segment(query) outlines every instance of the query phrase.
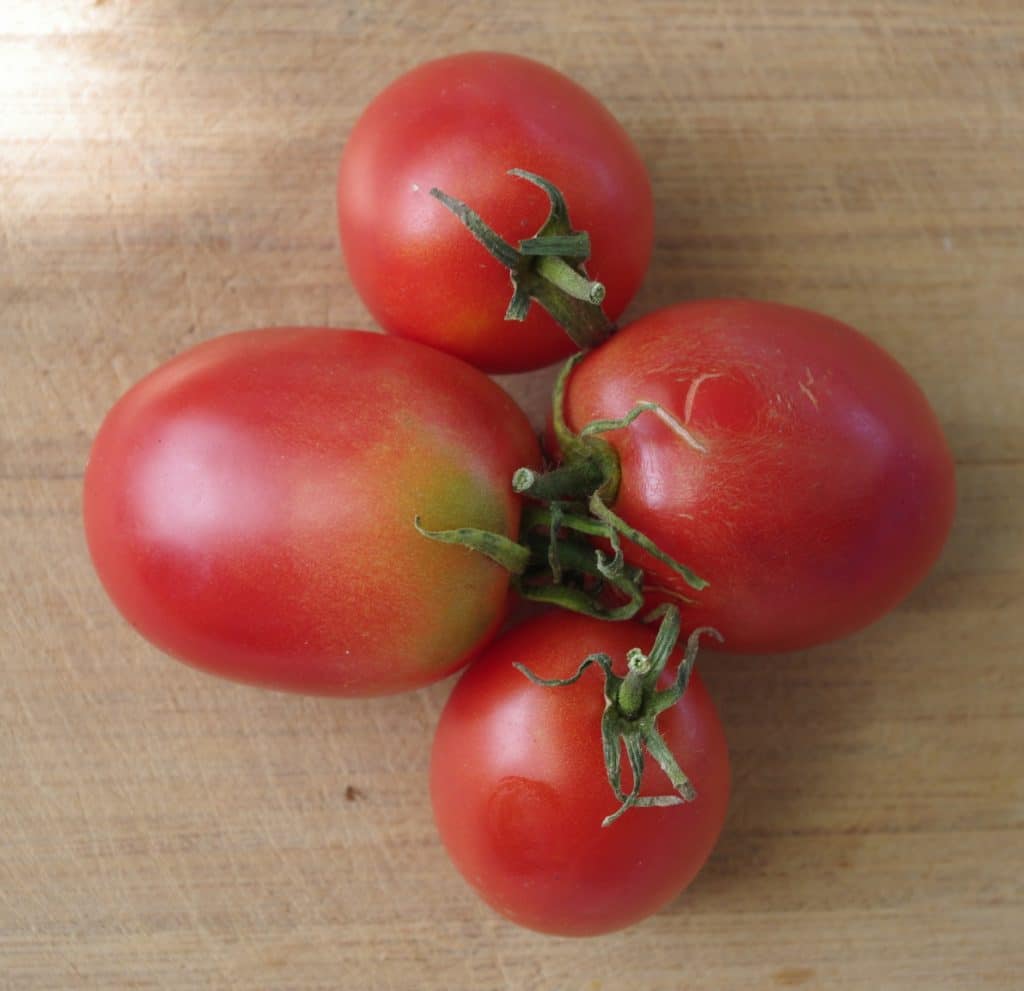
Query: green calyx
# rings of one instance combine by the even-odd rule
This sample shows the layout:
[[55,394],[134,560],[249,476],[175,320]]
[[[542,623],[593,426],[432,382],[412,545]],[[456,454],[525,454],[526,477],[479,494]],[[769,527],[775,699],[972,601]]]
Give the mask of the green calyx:
[[430,530],[423,527],[419,516],[415,516],[413,523],[414,527],[423,536],[438,542],[458,545],[484,555],[497,563],[514,575],[521,574],[526,568],[530,559],[529,549],[504,535],[490,531],[474,528],[465,527],[446,530]]
[[533,183],[548,195],[550,206],[548,218],[534,236],[520,242],[517,249],[503,239],[467,205],[435,187],[429,193],[450,209],[492,256],[510,271],[513,293],[505,314],[506,320],[524,320],[532,300],[538,302],[566,331],[575,344],[582,349],[594,347],[612,335],[613,326],[600,307],[606,293],[603,284],[588,279],[584,264],[591,251],[589,234],[572,229],[565,200],[558,188],[541,176],[519,169],[511,169],[509,174]]
[[[595,550],[587,538],[609,536],[601,524],[568,511],[560,503],[548,507],[529,505],[524,510],[521,539],[517,541],[498,533],[472,528],[433,530],[423,527],[419,516],[412,523],[421,535],[435,541],[460,546],[489,558],[511,573],[513,587],[524,598],[608,620],[624,619],[634,616],[643,604],[641,570],[625,564],[616,534],[611,535],[615,554],[610,561],[602,552]],[[601,592],[608,589],[620,603],[605,604],[601,600]],[[557,544],[551,537],[558,533]]]
[[[679,610],[670,605],[661,608],[662,621],[650,655],[634,647],[627,655],[628,669],[624,678],[612,671],[612,660],[607,654],[598,653],[587,656],[572,676],[564,679],[540,679],[521,663],[514,666],[535,684],[546,687],[563,687],[577,682],[589,666],[596,665],[603,670],[605,707],[601,723],[602,744],[607,778],[620,807],[602,821],[606,828],[632,808],[671,806],[695,800],[696,791],[658,730],[656,723],[658,716],[682,698],[688,686],[697,654],[700,637],[707,633],[721,641],[720,633],[708,627],[696,629],[688,638],[683,659],[670,687],[659,690],[658,682],[676,646],[680,631]],[[677,794],[640,796],[646,754],[653,757],[666,774]],[[621,753],[625,749],[632,780],[628,794],[622,788]]]
[[[709,584],[691,569],[662,551],[651,539],[631,525],[612,510],[622,480],[619,459],[612,445],[599,435],[628,427],[644,412],[659,417],[683,441],[705,451],[684,426],[659,404],[641,400],[623,418],[592,421],[576,434],[569,428],[564,415],[564,394],[573,369],[586,356],[580,353],[567,360],[556,382],[553,395],[552,426],[561,455],[560,464],[545,473],[522,467],[513,474],[513,489],[544,507],[547,513],[535,512],[524,521],[524,531],[547,524],[549,584],[520,583],[520,590],[526,598],[537,599],[536,588],[542,589],[543,601],[552,601],[556,594],[550,590],[564,583],[566,572],[562,560],[564,548],[580,534],[606,539],[614,554],[610,560],[601,550],[593,550],[595,567],[602,580],[576,596],[564,607],[600,617],[631,618],[643,607],[642,571],[626,566],[621,546],[623,539],[639,547],[678,573],[691,588],[699,591]],[[608,606],[608,585],[622,596],[618,605]]]
[[[640,400],[623,418],[592,421],[576,434],[569,428],[564,415],[564,396],[570,375],[584,354],[579,352],[566,362],[554,387],[552,425],[562,460],[547,472],[524,467],[513,473],[512,490],[526,497],[519,539],[468,528],[440,531],[428,531],[415,522],[420,533],[432,539],[460,545],[487,556],[511,572],[513,585],[522,597],[603,619],[615,620],[634,618],[644,605],[642,569],[626,563],[622,541],[631,543],[675,571],[693,589],[699,591],[709,585],[698,574],[660,549],[655,542],[612,510],[622,480],[619,459],[614,447],[600,434],[629,427],[641,414],[657,415],[682,442],[705,454],[706,450],[674,416],[658,404]],[[607,543],[610,554],[595,545],[595,541]]]

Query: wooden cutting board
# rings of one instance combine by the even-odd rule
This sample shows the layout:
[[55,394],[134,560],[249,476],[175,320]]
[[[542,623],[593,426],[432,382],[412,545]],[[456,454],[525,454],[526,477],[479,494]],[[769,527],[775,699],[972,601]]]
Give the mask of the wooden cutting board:
[[[1024,986],[1024,642],[1024,235],[1024,10],[1018,0],[815,3],[793,0],[527,4],[296,0],[5,0],[0,11],[0,872],[0,988],[19,989],[223,988],[379,991],[487,989],[1014,989]],[[650,167],[657,202],[657,253],[634,315],[684,297],[734,295],[775,298],[830,312],[867,331],[911,370],[937,409],[958,460],[960,503],[956,527],[940,566],[901,608],[865,632],[833,646],[773,659],[713,658],[703,666],[732,742],[736,790],[723,840],[696,884],[669,909],[631,930],[592,943],[550,939],[513,928],[480,904],[450,866],[431,825],[425,775],[431,731],[450,684],[398,698],[360,703],[291,697],[223,683],[166,660],[131,632],[106,600],[88,562],[79,521],[80,482],[90,440],[107,408],[137,377],[190,344],[227,330],[274,324],[370,325],[339,260],[332,198],[337,155],[362,106],[390,79],[421,59],[472,47],[519,51],[558,66],[606,101],[632,135]],[[550,374],[504,380],[539,419]]]

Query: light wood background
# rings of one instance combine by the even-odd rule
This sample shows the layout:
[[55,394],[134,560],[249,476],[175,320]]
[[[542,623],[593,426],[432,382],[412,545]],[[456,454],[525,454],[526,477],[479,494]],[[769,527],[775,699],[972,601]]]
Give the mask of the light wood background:
[[[1024,500],[1024,9],[1018,0],[830,3],[820,0],[503,3],[307,0],[2,0],[0,21],[0,987],[8,989],[524,989],[1016,989],[1024,986]],[[89,442],[108,406],[138,377],[187,345],[233,328],[291,323],[367,326],[369,317],[347,284],[336,241],[333,186],[338,153],[359,111],[382,85],[417,61],[470,47],[514,50],[557,65],[604,99],[629,129],[650,167],[657,199],[657,254],[634,314],[685,297],[731,294],[776,298],[823,310],[865,329],[918,378],[946,427],[959,465],[960,510],[942,563],[905,605],[866,632],[837,645],[776,659],[712,658],[703,669],[723,713],[735,760],[735,796],[722,842],[700,879],[673,907],[638,927],[595,943],[550,939],[513,928],[481,905],[451,868],[433,833],[425,779],[429,738],[449,684],[400,698],[357,703],[276,695],[217,681],[160,657],[117,617],[90,570],[79,521],[80,484]],[[536,414],[548,376],[506,381]]]

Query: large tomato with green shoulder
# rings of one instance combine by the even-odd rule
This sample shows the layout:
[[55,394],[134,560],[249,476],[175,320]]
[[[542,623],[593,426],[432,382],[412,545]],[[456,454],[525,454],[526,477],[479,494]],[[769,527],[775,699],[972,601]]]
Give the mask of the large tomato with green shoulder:
[[110,410],[93,445],[84,484],[84,525],[96,570],[112,599],[130,623],[158,647],[191,664],[235,679],[304,692],[362,696],[393,692],[433,682],[461,666],[495,632],[506,608],[508,573],[483,555],[427,539],[413,525],[419,515],[425,528],[475,527],[515,537],[521,508],[507,481],[518,460],[539,458],[535,437],[525,416],[497,385],[465,363],[418,344],[368,332],[299,328],[240,332],[210,340],[174,358],[139,382]]

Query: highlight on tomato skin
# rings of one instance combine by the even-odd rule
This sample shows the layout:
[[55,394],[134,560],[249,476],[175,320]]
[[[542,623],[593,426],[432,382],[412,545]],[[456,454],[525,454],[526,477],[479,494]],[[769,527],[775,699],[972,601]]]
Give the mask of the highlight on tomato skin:
[[697,591],[672,569],[626,539],[622,544],[628,563],[644,569],[648,602],[676,601],[688,627],[707,625],[720,630],[730,652],[773,653],[805,648],[840,638],[876,620],[903,600],[934,566],[951,529],[956,502],[954,462],[940,424],[923,393],[904,368],[868,337],[830,317],[783,304],[745,300],[707,300],[678,304],[640,318],[583,358],[573,369],[564,392],[564,415],[574,433],[595,421],[621,419],[641,402],[656,404],[662,415],[643,413],[625,427],[600,434],[616,453],[622,479],[610,508],[664,551],[709,583]]
[[[730,788],[728,749],[719,717],[697,670],[680,701],[657,717],[657,728],[696,791],[694,800],[666,807],[632,808],[606,827],[601,824],[620,804],[609,785],[602,750],[603,680],[596,669],[586,671],[574,684],[554,689],[535,684],[512,665],[519,662],[540,678],[568,678],[589,653],[607,652],[617,674],[624,675],[626,653],[635,646],[649,652],[655,638],[655,627],[637,622],[609,622],[558,610],[528,620],[490,644],[464,673],[451,694],[439,720],[431,756],[430,791],[436,824],[447,852],[463,877],[492,908],[517,924],[548,934],[589,937],[630,926],[667,905],[691,883],[713,851],[725,820]],[[641,795],[671,794],[673,787],[657,763],[649,759],[643,772]],[[624,788],[630,783],[628,766],[623,773]],[[667,669],[660,684],[671,680]]]
[[506,610],[509,573],[483,556],[424,538],[413,524],[417,516],[433,527],[474,526],[516,537],[521,506],[507,483],[518,459],[539,460],[538,445],[525,415],[497,385],[467,364],[420,345],[369,332],[286,327],[230,334],[205,342],[164,364],[127,392],[110,411],[94,440],[82,496],[85,528],[93,563],[110,597],[129,622],[157,647],[192,665],[232,679],[300,692],[357,696],[397,692],[438,680],[462,666],[498,629]]
[[349,278],[377,322],[388,332],[420,341],[453,354],[490,373],[522,372],[546,366],[572,353],[574,344],[548,314],[534,302],[522,323],[504,320],[512,289],[507,268],[495,261],[431,192],[435,188],[470,205],[500,235],[513,245],[534,235],[548,216],[548,200],[539,188],[507,174],[515,168],[542,176],[562,190],[575,229],[589,233],[591,249],[585,271],[605,287],[603,309],[615,321],[635,295],[646,272],[653,244],[653,199],[647,170],[625,130],[598,99],[555,69],[521,56],[494,52],[467,52],[423,63],[395,80],[368,105],[345,142],[338,172],[337,204],[340,239]]

